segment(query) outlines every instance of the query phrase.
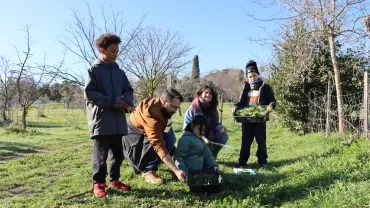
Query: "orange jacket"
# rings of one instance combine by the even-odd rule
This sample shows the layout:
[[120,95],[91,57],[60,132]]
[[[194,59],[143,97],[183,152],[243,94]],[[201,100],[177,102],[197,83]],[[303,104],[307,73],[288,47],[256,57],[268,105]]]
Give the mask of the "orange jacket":
[[165,118],[162,113],[162,106],[161,102],[159,98],[150,98],[140,101],[140,102],[133,113],[130,114],[130,121],[139,131],[143,133],[150,143],[155,151],[161,159],[165,157],[168,153],[166,146],[165,148],[166,143],[163,137],[163,134],[167,124],[168,119]]

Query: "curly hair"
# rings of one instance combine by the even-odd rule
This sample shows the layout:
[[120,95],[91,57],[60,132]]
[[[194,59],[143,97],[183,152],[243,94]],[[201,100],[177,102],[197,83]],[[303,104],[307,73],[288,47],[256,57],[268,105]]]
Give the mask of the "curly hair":
[[111,44],[120,44],[121,42],[121,38],[116,35],[109,33],[104,33],[106,34],[102,34],[96,41],[96,46],[98,49],[101,48],[107,49]]

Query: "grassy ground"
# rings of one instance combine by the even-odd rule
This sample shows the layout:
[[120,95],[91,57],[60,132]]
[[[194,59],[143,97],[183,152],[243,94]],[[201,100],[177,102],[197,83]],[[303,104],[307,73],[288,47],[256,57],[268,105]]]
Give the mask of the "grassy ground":
[[[200,194],[191,194],[186,184],[177,182],[174,175],[164,165],[160,166],[159,174],[165,178],[167,182],[162,185],[150,185],[145,183],[141,175],[136,175],[125,161],[122,167],[122,179],[133,186],[133,190],[124,193],[113,190],[108,191],[109,197],[102,199],[95,198],[90,193],[70,199],[66,198],[72,195],[84,192],[91,188],[91,164],[92,142],[89,138],[86,122],[86,117],[82,110],[67,110],[58,105],[47,105],[44,113],[45,117],[37,117],[36,110],[31,111],[28,119],[30,127],[26,133],[14,133],[0,128],[0,207],[370,207],[370,182],[370,141],[357,140],[350,146],[342,146],[337,136],[326,138],[319,134],[301,136],[288,132],[280,126],[278,120],[275,116],[268,123],[268,140],[269,168],[265,170],[258,170],[255,157],[256,145],[252,147],[253,154],[249,162],[252,167],[258,172],[258,176],[248,176],[234,175],[232,167],[238,157],[241,139],[240,123],[234,123],[230,113],[231,105],[225,105],[223,124],[228,127],[229,137],[228,144],[236,148],[221,150],[218,160],[222,171],[224,181],[222,193],[210,195]],[[177,136],[181,136],[182,117],[176,115],[174,119],[174,126]],[[188,104],[183,104],[184,110]]]

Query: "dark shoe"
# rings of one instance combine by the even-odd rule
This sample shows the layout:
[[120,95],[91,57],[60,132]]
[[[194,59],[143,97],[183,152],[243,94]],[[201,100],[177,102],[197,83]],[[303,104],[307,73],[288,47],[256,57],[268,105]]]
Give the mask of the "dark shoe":
[[105,197],[107,194],[105,188],[107,187],[105,183],[95,183],[93,186],[93,191],[95,196],[101,198],[101,197]]
[[267,164],[259,164],[259,167],[262,169],[266,169],[267,168]]
[[124,191],[129,190],[132,188],[132,187],[126,184],[125,184],[118,180],[113,181],[110,185],[112,187],[116,189]]
[[242,168],[246,166],[246,163],[241,163],[239,162],[235,164],[234,167],[237,168]]

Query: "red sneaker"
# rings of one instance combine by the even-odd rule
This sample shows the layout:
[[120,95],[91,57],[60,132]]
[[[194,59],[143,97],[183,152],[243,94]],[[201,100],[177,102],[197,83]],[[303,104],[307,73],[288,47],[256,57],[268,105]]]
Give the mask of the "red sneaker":
[[105,197],[107,194],[105,190],[105,188],[108,186],[104,183],[95,183],[93,186],[93,191],[95,196],[101,198],[101,197]]
[[132,187],[126,184],[125,184],[118,180],[114,180],[116,181],[111,182],[110,186],[119,190],[126,191],[126,190],[130,190]]

